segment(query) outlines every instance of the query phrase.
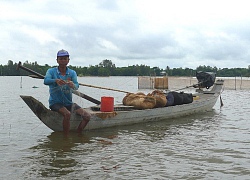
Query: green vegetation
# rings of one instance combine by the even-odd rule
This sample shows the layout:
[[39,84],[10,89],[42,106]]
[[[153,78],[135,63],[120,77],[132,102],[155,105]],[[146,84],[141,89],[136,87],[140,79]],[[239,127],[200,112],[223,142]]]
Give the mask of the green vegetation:
[[[161,69],[158,67],[152,67],[144,65],[136,65],[125,67],[117,67],[113,64],[111,60],[106,59],[99,63],[98,65],[86,67],[76,66],[69,66],[70,68],[75,70],[79,76],[161,76],[163,72],[171,76],[195,76],[196,71],[215,72],[217,75],[217,77],[233,77],[237,76],[250,77],[250,66],[247,68],[230,68],[232,69],[226,68],[219,69],[216,67],[204,66],[200,66],[195,69],[185,68],[186,69],[180,68],[175,68],[171,69],[168,65],[165,69]],[[19,62],[15,63],[11,60],[9,60],[7,65],[0,65],[0,76],[22,76],[28,75],[30,74],[23,70],[16,70],[18,63]],[[37,62],[30,62],[26,61],[22,65],[33,70],[41,74],[45,75],[46,71],[51,67],[47,64],[43,65],[38,65]]]

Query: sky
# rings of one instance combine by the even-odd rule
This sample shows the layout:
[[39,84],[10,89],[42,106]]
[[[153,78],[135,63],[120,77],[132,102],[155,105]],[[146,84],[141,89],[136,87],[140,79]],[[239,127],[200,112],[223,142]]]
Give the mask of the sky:
[[125,67],[133,65],[146,65],[165,69],[167,66],[171,68],[190,68],[194,69],[199,66],[208,66],[220,68],[247,68],[250,64],[250,20],[249,1],[237,0],[71,0],[0,0],[0,64],[5,65],[10,59],[14,62],[36,62],[41,65],[56,65],[56,54],[59,49],[66,49],[70,54],[70,65],[86,67],[97,65],[105,59],[111,60],[117,67]]

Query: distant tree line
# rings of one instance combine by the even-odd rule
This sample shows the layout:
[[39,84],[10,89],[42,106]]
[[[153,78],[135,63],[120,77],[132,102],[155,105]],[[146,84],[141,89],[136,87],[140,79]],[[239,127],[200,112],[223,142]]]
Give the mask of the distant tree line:
[[[206,66],[200,66],[195,69],[185,68],[175,68],[171,69],[168,65],[164,70],[158,67],[152,67],[145,65],[134,65],[126,67],[117,67],[113,64],[111,60],[106,59],[94,66],[90,65],[89,67],[73,66],[69,65],[69,67],[77,72],[78,76],[161,76],[165,74],[171,76],[195,76],[196,72],[199,71],[211,72],[215,72],[217,77],[237,77],[235,76],[250,77],[250,65],[246,68],[221,68]],[[0,76],[25,76],[31,74],[23,70],[17,70],[18,61],[14,63],[12,60],[9,60],[7,65],[0,65]],[[45,75],[47,69],[52,68],[48,64],[42,65],[37,64],[37,62],[31,62],[25,61],[22,65],[35,71],[41,74]]]

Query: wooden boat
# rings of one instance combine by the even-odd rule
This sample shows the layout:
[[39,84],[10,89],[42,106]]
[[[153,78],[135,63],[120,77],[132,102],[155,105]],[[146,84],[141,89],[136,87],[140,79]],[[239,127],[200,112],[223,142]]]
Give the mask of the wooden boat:
[[[130,124],[146,122],[164,120],[180,117],[202,112],[211,111],[218,99],[221,93],[224,81],[222,80],[217,80],[213,85],[211,90],[196,89],[198,90],[194,95],[198,98],[191,103],[187,104],[178,105],[158,108],[139,110],[134,108],[130,106],[125,106],[121,104],[115,105],[113,112],[100,112],[100,106],[95,106],[85,109],[91,113],[91,118],[87,126],[85,127],[84,131],[87,130],[117,126],[130,125]],[[63,131],[62,120],[63,122],[63,116],[56,112],[52,111],[47,108],[40,102],[32,96],[25,96],[21,95],[21,97],[24,101],[38,118],[48,127],[54,131]],[[79,115],[72,113],[70,123],[70,131],[76,131],[78,126],[82,120],[82,119]]]

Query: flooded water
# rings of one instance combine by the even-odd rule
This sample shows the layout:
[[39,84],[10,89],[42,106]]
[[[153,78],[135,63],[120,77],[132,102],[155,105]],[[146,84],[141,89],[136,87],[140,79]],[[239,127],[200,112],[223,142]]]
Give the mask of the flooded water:
[[[53,132],[49,129],[36,117],[18,95],[32,95],[48,107],[48,87],[43,84],[43,80],[32,79],[28,77],[0,77],[1,88],[0,109],[0,179],[10,180],[17,179],[125,179],[224,179],[250,179],[250,107],[249,103],[250,97],[249,89],[235,90],[226,87],[221,95],[224,105],[221,109],[219,100],[212,111],[202,114],[156,122],[84,132],[81,136],[71,133],[67,139],[60,133]],[[81,77],[78,82],[133,92],[137,92],[137,77]],[[120,102],[125,94],[118,92],[96,89],[88,87],[80,87],[80,91],[99,100],[103,96],[113,96],[116,102]],[[85,107],[93,104],[74,95],[74,101]],[[181,84],[177,80],[170,87],[180,88],[190,85],[188,79]]]

